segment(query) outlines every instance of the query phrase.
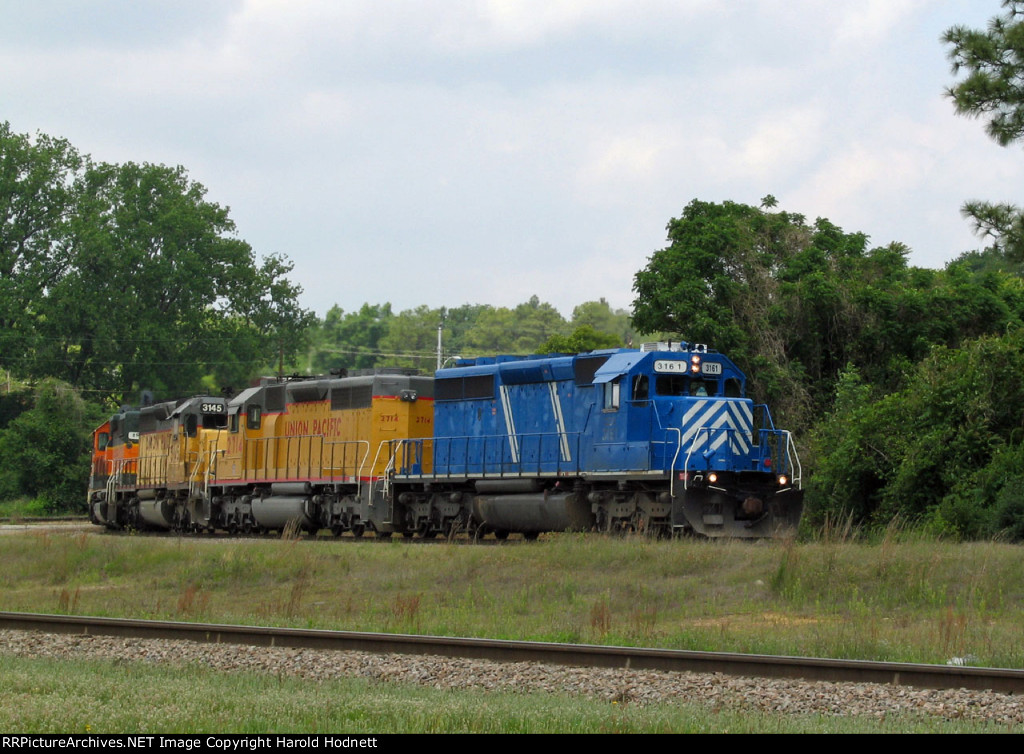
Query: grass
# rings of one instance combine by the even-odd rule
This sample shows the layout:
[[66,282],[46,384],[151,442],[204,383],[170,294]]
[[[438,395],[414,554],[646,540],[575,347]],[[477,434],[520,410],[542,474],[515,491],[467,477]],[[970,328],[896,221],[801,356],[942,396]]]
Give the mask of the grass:
[[[4,610],[665,647],[706,650],[942,663],[956,656],[980,665],[1024,668],[1024,560],[1019,547],[1002,544],[954,544],[902,535],[867,544],[826,538],[815,542],[660,541],[581,535],[550,535],[533,544],[515,540],[494,546],[403,541],[240,540],[22,531],[0,536],[0,609]],[[983,726],[901,716],[882,721],[800,717],[708,709],[680,703],[642,708],[565,696],[445,691],[356,680],[315,683],[249,674],[217,674],[204,669],[77,661],[61,663],[6,657],[0,649],[0,730],[44,732],[104,731],[333,732],[950,732],[998,730]]]
[[379,631],[940,663],[955,657],[970,657],[973,664],[1024,668],[1024,564],[1019,547],[1000,544],[949,544],[935,541],[883,542],[878,544],[765,542],[668,541],[576,535],[549,536],[533,544],[514,540],[500,546],[422,545],[407,541],[220,540],[113,535],[34,533],[0,536],[0,609],[352,630]]
[[746,711],[713,710],[684,702],[639,706],[559,694],[458,691],[442,691],[424,687],[357,679],[318,682],[249,673],[218,673],[196,666],[155,666],[142,663],[24,659],[0,656],[0,730],[7,732],[60,733],[236,733],[247,734],[306,733],[864,733],[895,732],[950,733],[1007,731],[1000,726],[903,715],[875,719],[774,714]]

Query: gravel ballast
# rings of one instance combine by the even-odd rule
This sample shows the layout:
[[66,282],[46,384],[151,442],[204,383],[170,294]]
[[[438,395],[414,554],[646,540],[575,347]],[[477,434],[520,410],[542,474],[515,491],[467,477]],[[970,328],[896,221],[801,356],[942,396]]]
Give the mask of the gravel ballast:
[[895,715],[924,715],[1016,726],[1024,721],[1024,704],[1018,696],[992,692],[919,689],[895,685],[750,678],[711,674],[572,667],[531,663],[504,663],[433,656],[381,654],[360,652],[258,647],[165,640],[58,634],[0,630],[0,653],[22,657],[127,660],[144,663],[197,664],[221,672],[250,672],[292,676],[317,681],[345,677],[373,679],[377,681],[418,684],[437,689],[496,691],[523,693],[566,693],[622,704],[685,703],[707,705],[712,708],[793,714],[884,717]]

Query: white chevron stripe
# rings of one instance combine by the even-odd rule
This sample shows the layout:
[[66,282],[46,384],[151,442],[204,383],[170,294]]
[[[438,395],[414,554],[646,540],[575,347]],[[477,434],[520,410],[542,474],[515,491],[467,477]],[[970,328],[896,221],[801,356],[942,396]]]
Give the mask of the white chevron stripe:
[[555,382],[549,382],[548,385],[556,425],[556,429],[559,436],[560,450],[561,456],[563,461],[567,462],[571,461],[571,456],[568,438],[566,432],[564,418],[561,405],[557,393],[557,387]]
[[500,388],[500,395],[504,413],[506,426],[506,430],[508,435],[512,462],[518,464],[519,462],[519,454],[518,439],[516,435],[515,426],[507,386],[503,385]]
[[713,402],[707,401],[699,401],[700,406],[696,406],[684,416],[684,428],[686,428],[686,418],[692,416],[698,409],[703,411],[696,418],[692,419],[689,428],[684,431],[684,441],[688,441],[698,430],[708,426],[720,426],[726,419],[727,414],[721,414],[714,424],[709,424],[714,416],[723,411],[723,401],[717,401]]
[[751,428],[751,422],[747,415],[745,404],[729,403],[728,408],[732,418],[732,426],[738,431],[734,433],[734,438],[740,452],[745,455],[749,453],[752,440],[750,428]]
[[[691,443],[702,429],[707,435],[706,443],[709,450],[716,451],[726,442],[730,441],[730,451],[748,454],[752,443],[752,409],[745,401],[694,400],[682,418],[682,443]],[[727,428],[734,431],[718,431]]]

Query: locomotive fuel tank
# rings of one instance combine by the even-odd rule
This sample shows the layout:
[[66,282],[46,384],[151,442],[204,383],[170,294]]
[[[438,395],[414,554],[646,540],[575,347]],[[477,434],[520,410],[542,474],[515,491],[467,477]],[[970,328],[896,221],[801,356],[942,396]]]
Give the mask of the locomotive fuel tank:
[[310,497],[298,496],[273,495],[265,498],[253,498],[252,503],[252,513],[257,523],[263,528],[273,530],[282,530],[290,524],[295,525],[304,530],[313,531],[319,528],[314,504]]
[[166,499],[157,499],[152,495],[144,494],[151,491],[142,491],[138,505],[139,518],[148,528],[165,529],[171,529],[174,525],[174,508],[172,502]]
[[473,500],[473,518],[490,529],[519,532],[572,531],[586,531],[594,526],[589,502],[582,496],[561,490],[547,490],[536,492],[521,492],[503,493],[492,488],[491,494],[477,494]]

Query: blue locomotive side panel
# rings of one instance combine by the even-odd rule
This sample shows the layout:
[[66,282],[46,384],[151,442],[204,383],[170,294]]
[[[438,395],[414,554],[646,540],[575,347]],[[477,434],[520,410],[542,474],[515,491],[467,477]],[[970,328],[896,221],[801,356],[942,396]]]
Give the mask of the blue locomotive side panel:
[[435,401],[434,473],[450,475],[493,475],[554,474],[575,472],[580,469],[579,430],[573,408],[572,357],[540,358],[525,360],[500,357],[496,359],[478,359],[437,373]]

